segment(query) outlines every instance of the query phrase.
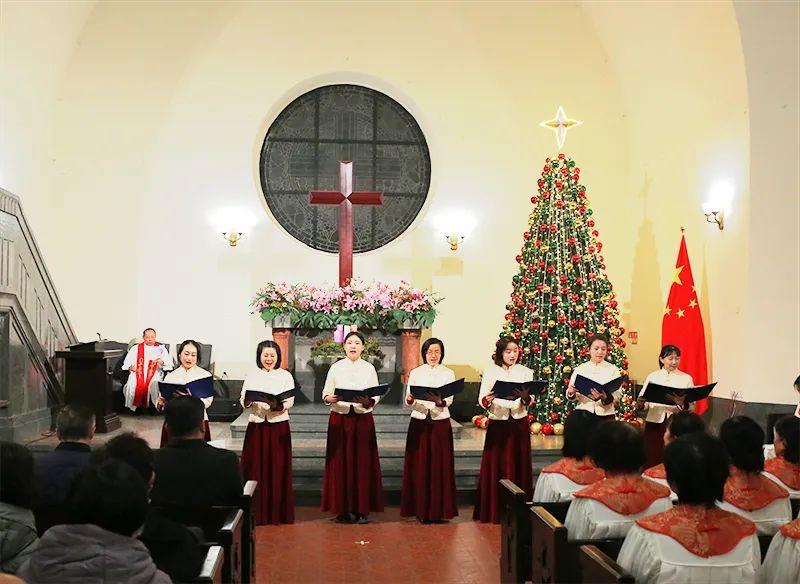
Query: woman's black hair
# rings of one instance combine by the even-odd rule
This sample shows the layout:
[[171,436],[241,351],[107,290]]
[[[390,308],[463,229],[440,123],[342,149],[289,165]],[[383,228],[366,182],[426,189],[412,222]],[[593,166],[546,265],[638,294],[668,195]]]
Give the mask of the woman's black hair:
[[628,423],[620,421],[612,421],[598,424],[593,434],[589,449],[589,454],[595,465],[609,473],[619,473],[630,474],[639,472],[646,462],[644,434],[642,430]]
[[592,344],[596,341],[601,341],[605,343],[608,349],[610,346],[610,342],[607,336],[603,334],[593,334],[588,338],[587,347],[591,347]]
[[580,460],[587,456],[592,434],[596,427],[597,423],[596,416],[585,410],[573,410],[567,417],[564,424],[564,441],[561,451],[563,457],[576,459]]
[[720,428],[719,435],[730,457],[732,465],[743,471],[750,473],[760,473],[764,468],[764,460],[763,445],[765,437],[764,431],[753,419],[746,416],[735,416],[724,421]]
[[196,363],[198,363],[202,360],[201,353],[201,349],[200,345],[196,340],[189,339],[182,342],[179,346],[177,350],[177,357],[180,363],[180,355],[186,346],[190,344],[196,348],[197,357],[196,355]]
[[343,344],[347,342],[348,339],[352,336],[356,336],[364,345],[366,344],[366,340],[363,334],[357,331],[351,331],[344,337]]
[[444,344],[439,338],[431,337],[422,344],[421,353],[423,363],[427,365],[427,353],[429,348],[434,344],[438,344],[441,350],[441,356],[440,363],[444,362],[445,351]]
[[269,340],[264,340],[258,344],[256,352],[256,363],[259,368],[263,370],[263,366],[261,362],[261,356],[263,351],[267,348],[271,348],[275,350],[277,355],[277,359],[275,364],[274,369],[280,368],[282,359],[282,355],[280,347],[275,341]]
[[33,457],[30,451],[24,446],[12,442],[0,441],[0,502],[28,509],[32,506],[35,485]]
[[798,376],[795,380],[793,386],[799,390],[800,390],[800,375],[798,375]]
[[501,337],[496,344],[496,348],[494,356],[494,363],[497,365],[502,367],[504,364],[503,358],[503,354],[507,347],[511,344],[516,344],[519,348],[519,344],[517,340],[511,337]]
[[729,457],[723,442],[705,432],[693,432],[682,436],[666,446],[664,453],[664,462],[668,484],[677,495],[679,504],[702,505],[708,508],[714,507],[716,501],[722,501],[724,486],[729,474]]
[[667,344],[662,347],[659,356],[659,368],[663,368],[663,363],[662,365],[661,360],[672,354],[674,354],[680,358],[681,354],[680,348],[673,344]]
[[705,423],[701,417],[692,411],[679,411],[667,419],[666,423],[666,427],[669,431],[672,438],[675,439],[683,435],[695,432],[701,432],[706,430]]
[[786,461],[796,464],[800,463],[800,419],[792,415],[786,415],[777,420],[774,426],[774,432],[778,434],[785,445],[783,457]]

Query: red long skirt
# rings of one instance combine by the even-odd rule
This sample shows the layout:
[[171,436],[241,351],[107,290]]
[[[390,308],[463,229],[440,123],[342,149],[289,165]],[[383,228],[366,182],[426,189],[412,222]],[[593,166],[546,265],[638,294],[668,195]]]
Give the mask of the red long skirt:
[[[170,433],[165,423],[162,424],[162,428],[160,446],[163,448],[169,441],[171,437]],[[211,440],[210,432],[210,428],[208,420],[203,420],[204,430],[204,440],[207,442]]]
[[532,466],[530,442],[530,429],[526,417],[520,419],[490,420],[485,440],[473,518],[485,523],[500,523],[502,514],[499,480],[510,479],[531,498],[533,492],[532,477]]
[[326,462],[323,481],[321,510],[331,512],[337,515],[347,513],[367,515],[371,511],[383,511],[383,491],[374,420],[372,413],[343,415],[331,411],[329,418],[326,455]]
[[666,429],[666,421],[662,423],[650,422],[645,422],[644,431],[646,458],[645,468],[650,468],[663,462],[663,456],[664,446],[663,439]]
[[449,519],[458,515],[456,499],[453,440],[450,419],[436,421],[429,418],[423,420],[411,417],[409,425],[405,455],[401,500],[401,517],[415,516],[421,520],[438,520]]
[[292,478],[292,451],[290,425],[288,421],[273,423],[248,423],[246,431],[241,459],[243,473],[245,480],[255,480],[259,483],[254,493],[253,507],[256,525],[293,523],[295,503]]

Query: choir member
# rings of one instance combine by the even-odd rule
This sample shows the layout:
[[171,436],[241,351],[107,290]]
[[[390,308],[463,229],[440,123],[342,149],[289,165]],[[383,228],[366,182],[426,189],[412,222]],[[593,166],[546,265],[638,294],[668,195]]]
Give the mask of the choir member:
[[[663,443],[665,447],[680,436],[696,432],[703,432],[706,430],[705,423],[700,416],[690,411],[680,411],[668,417],[665,424],[666,428],[663,438]],[[646,469],[643,474],[647,478],[668,487],[665,465],[662,463]]]
[[573,493],[604,478],[605,472],[594,465],[588,453],[588,449],[592,432],[596,426],[596,417],[586,410],[574,410],[567,418],[564,425],[564,440],[562,450],[562,459],[542,469],[537,481],[533,497],[534,502],[562,502],[571,501]]
[[[198,366],[197,363],[201,358],[200,344],[193,340],[185,340],[179,345],[177,353],[180,366],[165,376],[163,382],[184,385],[194,381],[213,376],[210,372]],[[207,412],[204,412],[204,432],[206,441],[210,441],[210,432]],[[165,446],[170,437],[167,426],[162,425],[161,446]],[[164,398],[159,395],[156,406],[159,411],[163,411],[165,404]],[[206,411],[213,401],[213,397],[201,398]],[[176,395],[190,395],[187,393],[177,392]]]
[[649,374],[646,378],[637,400],[637,409],[647,411],[645,422],[646,466],[651,467],[661,463],[663,459],[664,435],[668,418],[677,412],[688,408],[688,404],[683,397],[673,394],[668,394],[667,398],[673,401],[673,405],[646,402],[646,393],[649,383],[680,389],[688,388],[694,385],[692,377],[678,369],[681,355],[680,349],[674,345],[669,344],[662,347],[659,356],[659,369]]
[[793,387],[798,395],[798,404],[794,412],[794,416],[800,418],[800,375],[795,379]]
[[[240,400],[244,408],[250,410],[241,458],[244,479],[259,481],[254,496],[254,516],[256,525],[294,523],[294,497],[292,469],[292,449],[288,410],[294,405],[294,396],[284,400],[269,397],[294,389],[295,383],[291,373],[281,368],[282,356],[280,346],[273,341],[261,341],[256,350],[256,370],[247,374],[244,380]],[[246,391],[264,392],[267,403],[246,401]]]
[[411,395],[410,386],[437,388],[456,380],[454,372],[441,364],[444,358],[445,350],[442,341],[436,338],[430,338],[423,343],[421,352],[423,364],[409,372],[406,393],[406,404],[412,408],[407,437],[401,498],[401,517],[416,516],[419,521],[426,522],[447,520],[457,515],[453,440],[449,409],[453,401],[453,395],[443,399],[434,389],[423,399],[416,399]]
[[336,513],[336,520],[341,523],[366,523],[369,511],[383,511],[382,479],[372,410],[380,398],[363,396],[352,402],[340,400],[334,393],[336,389],[364,390],[378,385],[377,373],[373,365],[361,358],[364,349],[365,339],[359,332],[349,332],[344,341],[345,357],[331,366],[326,379],[322,394],[324,403],[330,405],[330,411],[327,439],[326,460],[323,482],[321,510]]
[[729,471],[727,454],[720,440],[703,432],[685,435],[666,446],[664,455],[669,485],[677,493],[678,501],[673,509],[637,520],[628,533],[616,562],[635,578],[636,583],[651,584],[666,582],[691,584],[722,583],[753,583],[760,561],[760,550],[755,526],[752,521],[714,506],[722,498],[724,486]]
[[130,372],[123,390],[126,407],[134,411],[138,408],[147,408],[151,402],[155,405],[159,398],[158,383],[163,376],[163,372],[173,369],[172,360],[165,346],[157,342],[155,329],[148,328],[143,331],[143,342],[133,345],[128,351],[123,362],[122,368]]
[[800,574],[800,518],[780,527],[771,542],[762,565],[758,572],[758,584],[792,583],[797,581]]
[[775,457],[765,461],[765,474],[788,491],[791,499],[800,499],[800,418],[788,415],[779,419],[774,426],[774,441]]
[[576,367],[573,371],[566,394],[567,399],[571,401],[577,401],[576,410],[586,410],[604,420],[615,420],[615,402],[622,395],[622,387],[613,393],[613,399],[608,399],[606,395],[592,388],[591,398],[579,393],[574,385],[576,379],[579,374],[600,384],[605,384],[620,376],[620,371],[616,366],[605,360],[609,351],[609,346],[607,338],[601,335],[590,336],[588,348],[590,359]]
[[526,391],[519,389],[515,390],[514,399],[496,398],[493,389],[496,381],[528,382],[533,380],[533,371],[518,363],[521,348],[513,338],[504,337],[499,340],[494,357],[494,363],[484,372],[479,392],[478,404],[488,411],[489,421],[485,439],[473,518],[482,522],[500,523],[502,512],[499,483],[500,479],[510,479],[531,497],[532,491],[532,467],[529,424],[527,418],[528,408],[533,402],[533,397]]
[[594,432],[590,446],[590,455],[597,466],[605,471],[606,478],[575,492],[565,520],[569,540],[623,538],[636,520],[671,508],[670,489],[641,477],[640,473],[645,460],[643,431],[628,423],[615,421],[599,424]]
[[745,416],[734,416],[723,423],[720,429],[720,437],[726,448],[731,460],[730,475],[725,484],[723,501],[719,506],[724,509],[741,515],[755,522],[759,534],[774,535],[780,526],[788,522],[791,518],[789,495],[785,489],[762,474],[765,462],[762,446],[764,439],[764,432],[754,420]]

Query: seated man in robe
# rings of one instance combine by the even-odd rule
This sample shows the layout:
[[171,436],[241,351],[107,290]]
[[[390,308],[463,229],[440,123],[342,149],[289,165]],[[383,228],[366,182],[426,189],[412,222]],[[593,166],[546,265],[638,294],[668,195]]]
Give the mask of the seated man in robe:
[[575,492],[565,522],[569,540],[623,538],[636,520],[671,508],[670,489],[641,477],[641,471],[646,459],[643,431],[629,423],[616,421],[601,423],[594,432],[589,451],[594,464],[605,472],[605,478]]
[[143,342],[134,345],[129,349],[122,366],[123,370],[130,371],[127,382],[123,389],[126,407],[134,411],[138,408],[147,409],[151,403],[155,405],[159,397],[158,382],[163,378],[163,372],[173,369],[172,361],[165,346],[157,342],[155,329],[149,327],[143,331]]

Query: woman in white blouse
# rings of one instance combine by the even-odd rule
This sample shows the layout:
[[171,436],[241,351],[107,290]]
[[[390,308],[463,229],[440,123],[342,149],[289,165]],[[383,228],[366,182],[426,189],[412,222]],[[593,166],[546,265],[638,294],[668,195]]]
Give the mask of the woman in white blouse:
[[383,511],[383,497],[382,480],[372,408],[380,401],[378,397],[361,396],[352,402],[340,400],[335,394],[335,389],[365,390],[378,385],[377,373],[373,365],[361,358],[364,349],[365,339],[359,332],[349,332],[344,341],[345,358],[332,365],[328,373],[322,393],[323,401],[331,408],[327,438],[326,461],[323,481],[321,510],[334,513],[339,523],[367,523],[367,515],[372,511]]
[[[282,401],[274,396],[295,388],[295,382],[289,371],[281,368],[282,356],[280,347],[275,341],[261,341],[256,350],[256,370],[247,374],[244,380],[240,400],[244,408],[250,410],[241,458],[244,479],[258,481],[253,506],[256,525],[293,523],[295,502],[292,480],[292,449],[288,410],[294,405],[294,396]],[[258,392],[264,401],[249,402],[245,399],[247,391]]]
[[[163,382],[168,383],[184,385],[197,380],[213,376],[210,372],[198,366],[197,363],[201,358],[200,344],[193,340],[185,340],[178,347],[177,354],[180,366],[165,376]],[[207,411],[204,412],[204,423],[205,441],[211,441]],[[170,437],[167,427],[162,425],[161,447],[165,446]],[[159,411],[163,411],[165,401],[163,397],[159,396],[156,406]],[[201,399],[206,410],[214,400],[213,396]]]
[[[454,396],[443,398],[434,390],[455,380],[454,371],[441,365],[445,352],[443,342],[436,338],[430,338],[423,343],[421,351],[423,364],[409,372],[405,398],[406,404],[412,408],[407,437],[401,497],[401,517],[416,516],[420,522],[449,520],[458,514],[456,500],[453,440],[449,409]],[[425,399],[416,399],[411,395],[410,386],[433,388]]]
[[637,409],[647,411],[644,430],[645,434],[646,454],[647,458],[646,467],[652,467],[661,463],[663,459],[664,437],[667,419],[676,412],[689,408],[684,398],[670,393],[667,397],[673,401],[674,405],[668,405],[646,402],[646,396],[647,388],[650,383],[680,389],[688,388],[694,385],[692,377],[678,369],[681,355],[680,349],[674,345],[669,344],[662,347],[659,356],[659,369],[651,373],[646,377],[641,391],[637,399]]
[[771,541],[769,548],[762,565],[758,572],[758,581],[761,584],[796,583],[800,577],[800,517],[780,528]]
[[670,486],[677,493],[678,503],[673,509],[637,520],[628,532],[617,560],[621,567],[634,576],[637,584],[678,583],[685,584],[732,583],[753,584],[760,561],[760,550],[755,526],[752,521],[714,506],[721,499],[728,471],[728,457],[720,440],[701,431],[681,436],[665,448],[665,465]]
[[777,420],[774,427],[774,447],[775,457],[765,460],[765,475],[789,491],[790,499],[800,499],[800,419],[791,415],[787,415]]
[[605,384],[620,376],[620,371],[616,366],[605,360],[609,351],[609,341],[604,335],[595,335],[590,337],[588,346],[589,360],[579,365],[573,370],[566,393],[567,400],[578,402],[575,409],[585,410],[606,421],[615,419],[615,403],[622,394],[622,387],[613,393],[613,399],[608,399],[605,394],[592,389],[591,398],[581,394],[574,385],[578,374],[600,384]]
[[532,464],[530,442],[530,431],[527,418],[529,406],[533,403],[533,397],[523,390],[516,390],[513,399],[497,399],[492,389],[497,381],[528,382],[533,380],[532,370],[518,363],[521,348],[513,338],[503,337],[498,342],[494,357],[494,363],[484,372],[479,392],[478,404],[488,411],[489,421],[485,439],[473,518],[482,522],[500,523],[502,511],[500,501],[499,480],[510,479],[530,497],[532,493]]

